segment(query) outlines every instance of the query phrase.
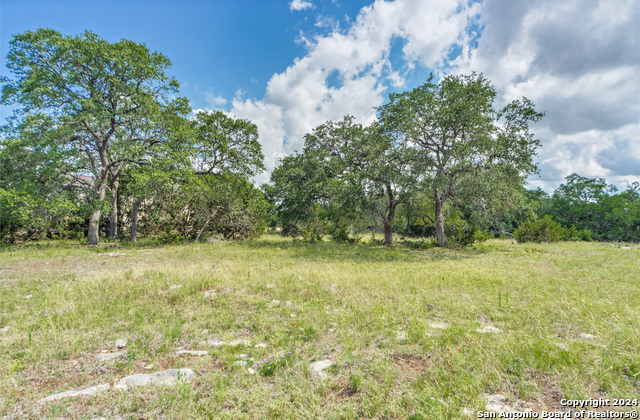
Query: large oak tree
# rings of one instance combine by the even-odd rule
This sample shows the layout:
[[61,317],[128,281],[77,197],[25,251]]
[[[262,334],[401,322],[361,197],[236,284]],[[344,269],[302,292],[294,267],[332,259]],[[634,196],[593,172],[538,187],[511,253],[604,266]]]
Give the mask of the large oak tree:
[[11,123],[17,136],[21,133],[37,130],[46,132],[46,139],[55,139],[57,146],[69,152],[68,161],[74,168],[76,174],[89,173],[94,177],[90,191],[93,213],[90,218],[87,244],[97,244],[99,240],[99,223],[104,210],[115,205],[115,196],[120,178],[129,165],[145,165],[151,149],[162,147],[172,126],[182,123],[182,116],[189,112],[187,100],[177,96],[179,84],[165,73],[171,64],[166,56],[148,49],[145,45],[126,40],[110,43],[90,31],[77,36],[64,36],[51,29],[41,29],[16,35],[12,39],[6,65],[16,78],[3,86],[1,103],[18,107]]
[[388,134],[406,142],[408,146],[424,151],[425,179],[424,184],[431,192],[434,198],[436,235],[439,247],[446,244],[443,207],[447,201],[457,195],[464,195],[483,207],[512,206],[519,199],[518,195],[527,176],[538,171],[534,159],[539,142],[529,130],[529,125],[541,119],[543,114],[535,111],[533,102],[525,98],[512,102],[500,110],[494,109],[495,89],[483,75],[474,73],[470,75],[448,76],[436,84],[433,76],[424,84],[410,91],[390,95],[388,103],[379,108],[380,119]]

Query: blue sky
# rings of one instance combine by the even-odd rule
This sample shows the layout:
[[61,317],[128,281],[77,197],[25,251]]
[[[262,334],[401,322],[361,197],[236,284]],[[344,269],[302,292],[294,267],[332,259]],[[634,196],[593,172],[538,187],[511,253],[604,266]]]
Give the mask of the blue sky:
[[[496,85],[500,105],[525,95],[548,115],[533,129],[543,145],[539,152],[540,176],[530,178],[529,185],[551,191],[572,171],[588,177],[602,177],[619,186],[640,178],[640,61],[639,6],[637,0],[439,0],[350,1],[345,0],[181,1],[2,0],[0,14],[0,53],[4,60],[12,34],[47,26],[69,36],[89,30],[112,42],[126,37],[167,55],[173,63],[171,72],[181,84],[181,93],[189,99],[194,110],[221,109],[236,117],[247,118],[258,125],[268,170],[283,156],[301,148],[304,134],[323,122],[350,114],[365,124],[375,119],[375,107],[381,105],[390,91],[404,91],[421,84],[432,71],[437,74],[482,72]],[[261,183],[268,179],[267,172],[256,180]]]

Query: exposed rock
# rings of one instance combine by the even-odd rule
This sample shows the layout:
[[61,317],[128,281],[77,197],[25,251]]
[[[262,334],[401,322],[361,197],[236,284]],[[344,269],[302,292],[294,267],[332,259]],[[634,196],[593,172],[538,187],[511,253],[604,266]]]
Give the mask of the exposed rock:
[[248,368],[248,372],[251,374],[255,374],[255,370],[251,368]]
[[129,387],[151,385],[173,385],[179,381],[184,382],[188,382],[192,380],[194,373],[191,369],[171,369],[157,372],[149,374],[138,374],[125,377],[120,380],[115,387],[118,389],[125,389]]
[[122,348],[124,348],[127,344],[125,340],[123,339],[117,339],[115,343],[115,347],[119,349]]
[[212,339],[210,340],[202,341],[201,344],[207,346],[216,347],[220,347],[225,345],[226,343],[223,341],[216,339]]
[[177,290],[182,288],[183,286],[180,284],[176,284],[171,286],[170,285],[169,290]]
[[462,408],[460,411],[460,412],[462,415],[467,417],[471,417],[475,415],[475,412],[472,410],[468,408]]
[[509,411],[513,411],[511,406],[506,403],[506,399],[503,395],[499,394],[495,394],[491,395],[488,394],[483,396],[487,400],[486,406],[486,410],[492,412],[499,413]]
[[438,322],[433,322],[429,324],[429,327],[435,329],[445,329],[449,327],[450,326],[446,323]]
[[248,340],[241,339],[237,339],[229,342],[229,346],[238,346],[240,345],[247,346],[250,344]]
[[476,332],[483,333],[502,333],[503,331],[495,327],[491,326],[484,326],[486,327],[476,329]]
[[201,335],[205,335],[209,334],[209,330],[208,329],[204,329],[201,333]]
[[271,302],[273,306],[279,305],[281,302],[278,300],[272,300],[272,302]]
[[215,298],[216,294],[216,291],[214,290],[211,290],[204,292],[204,297],[212,299]]
[[402,330],[401,330],[397,332],[397,338],[399,341],[403,341],[406,340],[407,336],[407,335],[406,331]]
[[52,395],[40,400],[40,402],[48,402],[66,398],[75,397],[85,395],[94,395],[98,393],[109,389],[109,384],[102,384],[96,386],[80,389],[71,390],[64,392]]
[[105,361],[114,359],[122,357],[126,357],[127,353],[126,351],[121,351],[117,352],[109,353],[104,353],[98,354],[95,356],[98,361]]
[[323,379],[327,378],[327,374],[323,371],[335,364],[330,360],[322,360],[311,363],[309,366],[312,376],[317,377]]
[[150,364],[144,367],[147,370],[153,369],[152,368],[156,365],[152,364]]
[[578,338],[584,340],[591,340],[595,339],[595,336],[591,334],[582,333],[578,335]]
[[181,350],[176,352],[177,355],[187,355],[200,356],[204,356],[208,354],[208,352],[206,351],[195,351],[185,350]]
[[0,332],[7,332],[9,331],[11,327],[9,326],[7,326],[2,328],[1,327]]
[[34,297],[32,295],[29,295],[25,296],[25,299],[31,299]]
[[257,344],[253,347],[258,348],[266,348],[267,346],[268,345],[264,343],[261,343]]
[[244,366],[248,364],[248,362],[244,360],[238,360],[233,362],[233,365],[238,366]]

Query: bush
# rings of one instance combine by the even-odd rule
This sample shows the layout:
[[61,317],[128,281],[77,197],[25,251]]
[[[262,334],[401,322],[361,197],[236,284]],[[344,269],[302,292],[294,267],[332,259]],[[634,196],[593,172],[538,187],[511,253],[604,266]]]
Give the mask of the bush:
[[519,243],[528,242],[557,242],[565,240],[578,241],[592,241],[591,232],[588,230],[578,230],[574,225],[570,228],[566,228],[562,226],[548,215],[543,218],[538,220],[529,220],[521,224],[514,232],[514,236]]
[[556,222],[548,215],[543,218],[538,220],[528,220],[520,225],[514,232],[514,236],[519,243],[528,242],[558,242],[566,238],[566,229],[562,227],[559,223]]
[[484,242],[489,238],[489,234],[485,231],[480,230],[476,225],[470,224],[459,218],[453,218],[445,227],[445,231],[448,244],[455,246],[460,246],[464,247],[472,245],[474,243],[479,243]]

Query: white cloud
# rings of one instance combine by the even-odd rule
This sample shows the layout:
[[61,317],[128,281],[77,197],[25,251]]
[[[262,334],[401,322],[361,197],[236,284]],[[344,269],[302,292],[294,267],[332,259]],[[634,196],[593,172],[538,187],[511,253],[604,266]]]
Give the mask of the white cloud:
[[237,96],[231,103],[231,114],[257,123],[268,171],[272,170],[277,164],[279,158],[302,148],[304,135],[327,120],[337,120],[348,114],[356,117],[358,122],[369,124],[375,120],[377,106],[382,104],[387,86],[401,87],[406,83],[402,70],[392,68],[389,57],[393,38],[403,38],[404,44],[402,52],[408,61],[417,61],[426,66],[438,66],[442,65],[452,45],[466,42],[465,26],[479,11],[477,4],[469,5],[466,0],[398,0],[394,2],[378,1],[363,9],[347,31],[334,24],[332,33],[315,37],[301,34],[300,39],[306,46],[308,54],[298,59],[282,73],[274,74],[269,81],[263,99],[243,99]]
[[[325,35],[300,34],[298,41],[308,50],[305,56],[296,59],[285,71],[272,75],[262,99],[246,99],[239,93],[230,103],[230,114],[253,121],[258,125],[268,170],[275,168],[280,157],[302,148],[304,134],[325,121],[341,119],[346,114],[354,115],[360,123],[368,124],[375,119],[375,107],[381,105],[388,85],[398,90],[422,81],[412,79],[414,70],[422,68],[434,69],[438,74],[483,72],[498,89],[500,105],[525,95],[548,115],[532,129],[542,142],[539,159],[542,177],[530,179],[530,185],[552,191],[572,172],[591,177],[604,177],[611,183],[640,177],[640,167],[633,160],[640,161],[640,46],[639,7],[636,0],[542,0],[535,2],[504,0],[485,0],[481,3],[464,0],[379,0],[362,9],[355,20],[338,22],[323,16],[317,17],[316,25]],[[296,0],[290,3],[291,10],[301,10],[312,3]],[[455,47],[463,53],[451,63],[447,58]],[[268,174],[258,181],[267,181]]]
[[311,2],[303,0],[292,0],[290,4],[290,10],[293,11],[299,11],[314,7],[313,6]]
[[[541,186],[551,192],[572,172],[589,177],[606,177],[608,182],[617,183],[623,179],[640,178],[640,164],[634,166],[633,161],[640,162],[640,83],[639,8],[636,0],[585,0],[518,2],[510,0],[484,0],[480,22],[485,27],[476,49],[467,47],[453,65],[457,73],[467,73],[472,70],[483,72],[499,90],[502,104],[524,95],[534,101],[539,109],[547,112],[545,118],[533,129],[543,144],[540,154],[541,179],[531,179],[531,186]],[[616,156],[625,165],[613,165]]]
[[226,104],[228,101],[224,97],[220,96],[216,96],[211,89],[205,93],[205,98],[208,105],[213,108],[217,108],[222,106]]

